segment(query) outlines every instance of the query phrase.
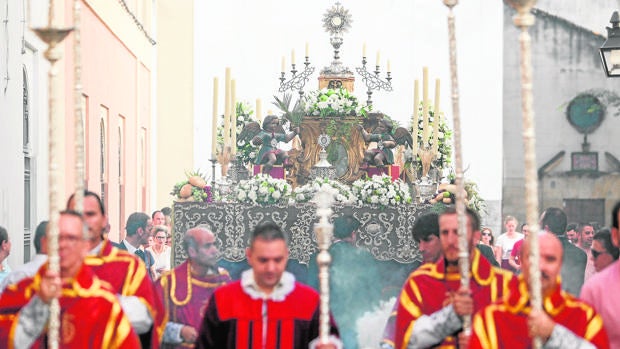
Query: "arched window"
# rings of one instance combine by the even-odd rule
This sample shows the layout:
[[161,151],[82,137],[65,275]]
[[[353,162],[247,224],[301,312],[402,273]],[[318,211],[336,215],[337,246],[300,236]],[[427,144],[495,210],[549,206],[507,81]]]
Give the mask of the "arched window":
[[30,106],[29,102],[30,98],[26,67],[23,67],[23,113],[22,118],[23,122],[22,127],[22,132],[23,136],[22,141],[22,145],[24,157],[24,218],[23,222],[24,226],[24,262],[29,261],[31,256],[30,249],[31,251],[32,222],[33,192],[32,181],[32,149],[30,141],[31,137]]
[[125,205],[124,172],[124,152],[123,123],[124,119],[121,119],[121,123],[118,128],[118,188],[118,200],[119,198],[118,207],[119,227],[125,226],[125,219],[124,215],[125,209]]
[[141,204],[139,207],[144,211],[146,211],[146,158],[147,154],[146,153],[146,149],[144,129],[141,130],[140,145],[140,165],[139,178],[139,182],[141,193]]
[[101,198],[105,206],[105,207],[109,207],[107,200],[107,178],[106,174],[107,164],[107,148],[106,127],[106,123],[107,109],[102,108],[102,117],[100,121],[100,147],[99,151],[100,159],[100,185],[101,183],[100,192]]

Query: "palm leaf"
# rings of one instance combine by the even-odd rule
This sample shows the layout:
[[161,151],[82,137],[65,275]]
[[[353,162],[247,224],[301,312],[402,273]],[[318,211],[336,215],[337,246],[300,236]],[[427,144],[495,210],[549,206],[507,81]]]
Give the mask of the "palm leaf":
[[296,126],[300,126],[304,113],[303,108],[299,100],[297,100],[291,111],[290,107],[292,99],[292,94],[286,92],[281,100],[278,96],[274,96],[275,101],[271,102],[283,112],[283,118],[287,119],[292,124]]

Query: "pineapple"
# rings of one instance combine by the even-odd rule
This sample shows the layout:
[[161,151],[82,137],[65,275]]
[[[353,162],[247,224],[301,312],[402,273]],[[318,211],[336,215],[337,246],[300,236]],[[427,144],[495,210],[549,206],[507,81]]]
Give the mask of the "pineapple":
[[195,171],[188,174],[187,173],[189,183],[194,186],[200,188],[204,188],[207,184],[201,173],[199,171]]

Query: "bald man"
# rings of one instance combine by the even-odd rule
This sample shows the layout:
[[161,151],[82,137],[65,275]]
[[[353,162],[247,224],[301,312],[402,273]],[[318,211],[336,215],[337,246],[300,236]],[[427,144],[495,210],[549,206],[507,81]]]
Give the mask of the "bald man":
[[215,244],[215,237],[212,231],[207,226],[199,226],[186,231],[183,240],[183,246],[189,258],[170,272],[164,273],[156,285],[157,290],[165,303],[165,310],[169,320],[165,328],[163,340],[164,348],[193,348],[208,301],[211,295],[217,287],[228,283],[232,280],[225,269],[217,267],[217,260],[218,250]]
[[528,287],[530,279],[529,240],[524,243],[521,255],[523,273],[519,278],[518,288],[512,290],[507,298],[486,307],[476,313],[473,319],[473,332],[469,348],[530,348],[534,336],[541,337],[545,348],[610,348],[601,317],[587,304],[579,300],[561,289],[560,278],[563,254],[562,242],[552,233],[541,233],[538,238],[540,259],[539,263],[543,301],[543,311],[531,308]]

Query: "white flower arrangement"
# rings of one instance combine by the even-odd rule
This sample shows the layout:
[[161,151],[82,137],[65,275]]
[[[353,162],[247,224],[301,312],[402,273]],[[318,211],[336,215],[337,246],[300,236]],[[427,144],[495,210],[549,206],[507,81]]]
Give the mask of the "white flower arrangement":
[[232,201],[255,204],[266,205],[281,203],[287,203],[292,191],[291,185],[282,179],[277,179],[265,174],[259,174],[248,180],[241,181],[236,187],[232,194],[233,196]]
[[323,88],[325,89],[311,91],[306,94],[303,100],[303,107],[306,115],[321,116],[321,117],[332,116],[341,116],[358,115],[365,116],[371,110],[371,106],[366,105],[365,102],[359,103],[356,97],[348,92],[346,89],[342,88],[336,90]]
[[412,200],[408,185],[400,180],[392,181],[391,177],[384,174],[380,175],[376,175],[369,179],[360,179],[355,181],[352,185],[352,192],[357,198],[359,205],[366,204],[370,204],[384,206],[394,206],[402,204],[410,204]]
[[335,201],[338,203],[349,204],[353,204],[357,202],[357,198],[352,192],[350,187],[337,181],[326,178],[315,178],[315,179],[304,185],[294,189],[290,201],[294,203],[303,203],[311,201],[314,197],[317,191],[324,185],[326,185],[334,189],[335,197]]

